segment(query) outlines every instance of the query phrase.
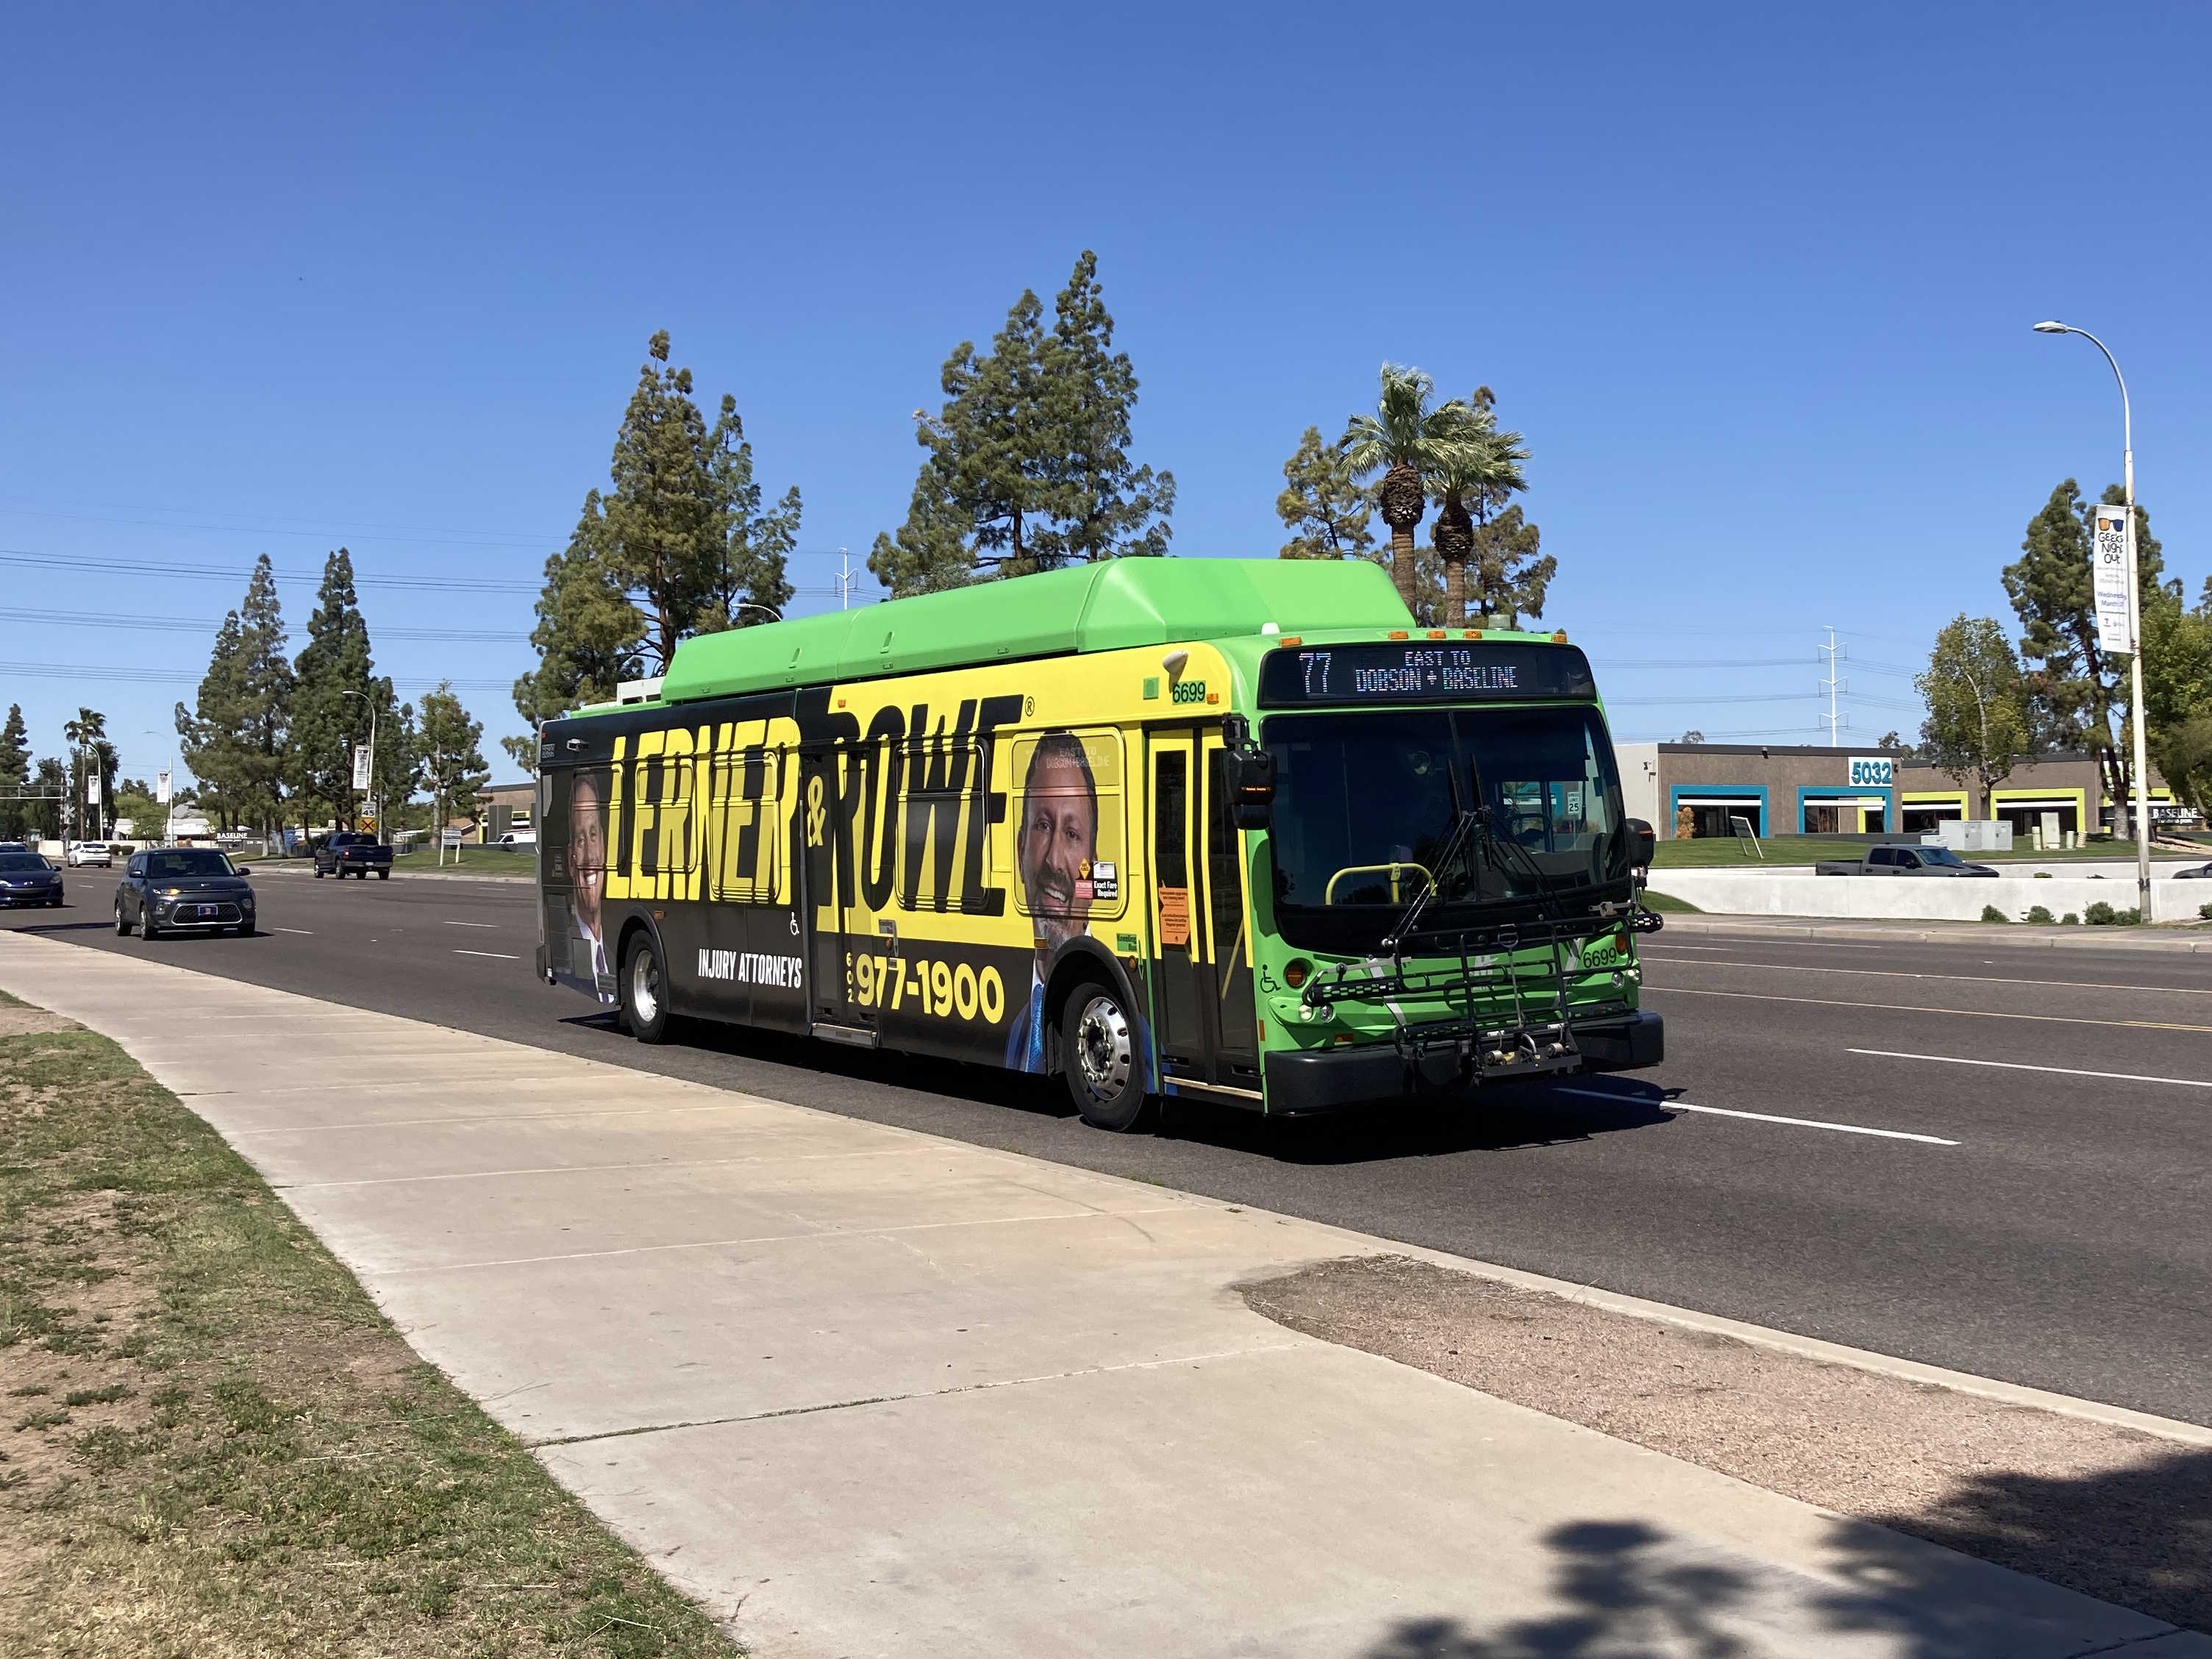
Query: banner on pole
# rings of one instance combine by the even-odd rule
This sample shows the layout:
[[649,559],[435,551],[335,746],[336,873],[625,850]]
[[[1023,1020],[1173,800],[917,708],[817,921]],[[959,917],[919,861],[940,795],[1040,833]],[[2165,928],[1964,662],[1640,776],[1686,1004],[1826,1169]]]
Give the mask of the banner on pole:
[[2092,550],[2094,605],[2100,651],[2112,654],[2130,654],[2136,645],[2130,627],[2128,538],[2130,530],[2129,510],[2124,505],[2096,504]]
[[366,744],[356,744],[353,755],[352,789],[356,792],[366,791],[370,786],[370,750]]
[[101,801],[100,779],[97,770],[88,770],[87,776],[86,799],[88,805],[99,805]]
[[157,772],[156,792],[156,804],[169,805],[172,799],[172,774],[167,769]]

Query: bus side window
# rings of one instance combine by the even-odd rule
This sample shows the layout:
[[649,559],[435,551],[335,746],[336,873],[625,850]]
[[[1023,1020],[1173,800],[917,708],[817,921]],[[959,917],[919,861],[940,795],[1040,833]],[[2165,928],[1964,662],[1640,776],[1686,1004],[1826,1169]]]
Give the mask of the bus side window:
[[1162,887],[1188,889],[1188,878],[1185,838],[1187,785],[1185,754],[1180,750],[1163,753],[1159,759],[1155,795],[1156,885]]
[[1228,962],[1231,951],[1241,957],[1243,900],[1243,884],[1239,837],[1228,812],[1226,752],[1217,748],[1209,755],[1207,778],[1207,887],[1212,931],[1218,961]]

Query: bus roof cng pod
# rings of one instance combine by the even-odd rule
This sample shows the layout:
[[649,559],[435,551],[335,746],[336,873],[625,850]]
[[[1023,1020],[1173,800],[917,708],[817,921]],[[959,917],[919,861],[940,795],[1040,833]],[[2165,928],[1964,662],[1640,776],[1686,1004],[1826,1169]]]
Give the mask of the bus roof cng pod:
[[1639,1007],[1635,935],[1660,925],[1638,900],[1652,832],[1624,815],[1612,744],[1586,658],[1562,635],[1418,627],[1379,567],[1362,562],[1125,559],[688,639],[665,674],[540,731],[540,976],[591,992],[642,1040],[660,1041],[678,1015],[1061,1075],[1086,1121],[1127,1129],[1158,1097],[1190,1096],[1284,1114],[1327,1109],[1508,1078],[1655,1065],[1662,1056],[1661,1021]]

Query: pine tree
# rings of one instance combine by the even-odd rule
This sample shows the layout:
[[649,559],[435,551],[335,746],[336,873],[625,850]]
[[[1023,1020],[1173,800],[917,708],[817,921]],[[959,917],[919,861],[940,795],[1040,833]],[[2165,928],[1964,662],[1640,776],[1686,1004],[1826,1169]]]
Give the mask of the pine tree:
[[192,709],[179,702],[173,711],[181,762],[201,785],[209,806],[223,829],[246,822],[245,798],[248,791],[241,735],[246,702],[243,626],[238,611],[228,611],[217,631],[207,671],[202,678]]
[[621,681],[641,677],[645,617],[626,595],[605,555],[605,520],[601,497],[596,490],[588,493],[567,548],[547,557],[531,641],[539,656],[538,665],[514,683],[514,707],[532,728],[529,735],[501,740],[513,759],[532,776],[538,766],[536,731],[543,723],[585,704],[611,700]]
[[289,729],[296,680],[287,651],[287,635],[273,571],[265,554],[258,560],[240,607],[237,680],[240,695],[232,730],[238,769],[234,822],[270,832],[282,822]]
[[1114,320],[1104,307],[1094,252],[1082,252],[1054,305],[1054,330],[1040,348],[1038,419],[1041,471],[1048,488],[1053,527],[1038,539],[1039,560],[1048,565],[1126,556],[1163,556],[1169,551],[1176,484],[1172,474],[1133,463],[1128,453],[1139,387],[1130,357],[1113,349]]
[[591,492],[566,549],[548,557],[532,637],[540,664],[514,685],[514,703],[533,733],[501,741],[519,765],[536,772],[536,727],[583,702],[611,697],[619,682],[666,670],[682,638],[769,619],[756,606],[780,613],[793,594],[787,568],[799,530],[802,501],[795,486],[767,511],[734,398],[725,396],[711,432],[693,398],[690,370],[669,367],[670,339],[656,331],[617,436],[610,467],[611,492]]
[[1138,384],[1127,354],[1112,351],[1113,320],[1104,308],[1094,253],[1085,252],[1056,301],[1054,327],[1046,332],[1042,302],[1025,289],[985,355],[963,340],[939,373],[945,402],[936,417],[916,411],[916,439],[925,451],[905,523],[896,533],[877,537],[869,567],[896,595],[957,586],[986,564],[1003,577],[1112,556],[1163,555],[1168,550],[1174,477],[1132,462],[1128,452]]
[[29,787],[31,760],[27,726],[19,703],[11,703],[4,725],[0,726],[0,840],[22,840],[27,835],[32,817],[31,804],[24,796]]
[[975,558],[966,539],[970,526],[940,491],[930,467],[926,463],[913,490],[907,519],[896,533],[881,532],[875,538],[866,565],[895,598],[964,586],[975,574]]
[[357,820],[360,803],[352,787],[352,750],[370,739],[372,707],[390,707],[391,684],[374,678],[368,631],[357,604],[349,550],[341,548],[330,555],[307,629],[307,641],[294,664],[296,679],[286,770],[294,790],[312,807],[326,808],[340,824],[350,828]]
[[1323,441],[1319,427],[1308,427],[1297,450],[1282,468],[1286,486],[1277,498],[1276,514],[1292,535],[1279,550],[1280,557],[1308,559],[1372,556],[1375,543],[1370,526],[1374,507],[1368,493],[1359,487],[1341,450]]
[[796,545],[803,511],[799,490],[792,485],[774,510],[763,511],[763,491],[755,476],[751,446],[745,439],[733,396],[723,396],[719,420],[707,443],[707,472],[714,507],[715,555],[707,577],[707,598],[694,623],[695,632],[707,633],[776,620],[793,596],[787,563]]
[[[2088,748],[2099,757],[2107,799],[2130,799],[2130,756],[2115,734],[2129,701],[2126,660],[2106,656],[2097,642],[2091,557],[2094,506],[2084,500],[2075,479],[2064,479],[2028,526],[2020,559],[2003,569],[2004,585],[2024,629],[2020,654],[2027,663],[2033,748]],[[2161,545],[2150,532],[2148,513],[2137,503],[2136,522],[2139,575],[2147,611],[2164,590]],[[2111,485],[2103,493],[2106,504],[2121,504],[2125,493]]]
[[605,500],[602,545],[607,567],[625,593],[634,595],[646,618],[645,644],[663,672],[710,597],[722,549],[714,489],[706,459],[707,428],[691,394],[693,381],[689,368],[669,368],[670,336],[660,330],[648,342],[648,356],[617,434],[610,470],[614,491]]

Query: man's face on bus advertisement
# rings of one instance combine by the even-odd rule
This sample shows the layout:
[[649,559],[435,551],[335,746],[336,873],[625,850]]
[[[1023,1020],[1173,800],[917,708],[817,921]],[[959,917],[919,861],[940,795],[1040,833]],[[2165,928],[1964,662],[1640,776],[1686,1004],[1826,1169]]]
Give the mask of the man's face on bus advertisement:
[[1054,947],[1085,931],[1092,898],[1089,867],[1096,849],[1096,809],[1084,771],[1069,757],[1048,754],[1032,768],[1018,838],[1018,863],[1037,935]]
[[604,879],[605,828],[604,805],[596,780],[580,775],[574,783],[569,805],[568,824],[569,865],[575,909],[580,927],[594,939],[602,939],[601,901]]

